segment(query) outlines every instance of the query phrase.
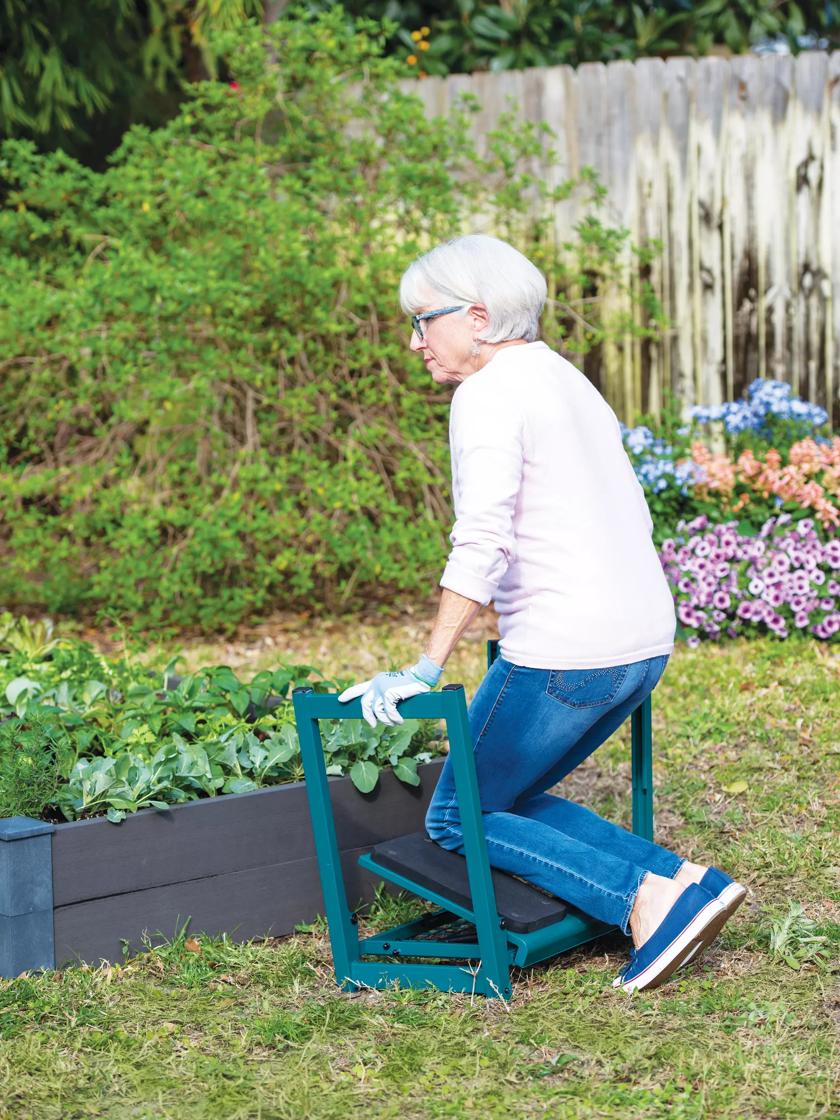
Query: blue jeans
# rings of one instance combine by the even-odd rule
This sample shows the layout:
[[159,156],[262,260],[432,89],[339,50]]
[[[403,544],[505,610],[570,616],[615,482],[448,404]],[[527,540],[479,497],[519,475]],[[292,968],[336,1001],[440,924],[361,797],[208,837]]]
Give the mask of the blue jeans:
[[[685,860],[675,854],[604,819],[586,807],[546,792],[595,751],[651,692],[663,673],[668,657],[662,656],[635,663],[599,669],[545,670],[518,666],[499,657],[486,674],[468,710],[490,864],[531,882],[590,915],[628,931],[630,914],[642,879],[649,871],[672,879]],[[447,758],[429,807],[425,823],[432,839],[448,849],[463,853],[463,841],[451,763]]]

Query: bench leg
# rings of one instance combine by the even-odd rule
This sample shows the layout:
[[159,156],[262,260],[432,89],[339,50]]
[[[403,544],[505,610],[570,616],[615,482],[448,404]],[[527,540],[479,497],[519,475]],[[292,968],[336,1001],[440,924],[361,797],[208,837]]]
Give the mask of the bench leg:
[[648,840],[653,841],[653,797],[651,700],[649,695],[631,715],[632,822],[632,829],[634,833]]

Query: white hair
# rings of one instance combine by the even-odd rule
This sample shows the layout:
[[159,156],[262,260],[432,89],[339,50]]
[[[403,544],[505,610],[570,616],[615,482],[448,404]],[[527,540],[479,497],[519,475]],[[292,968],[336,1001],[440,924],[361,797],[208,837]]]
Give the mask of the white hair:
[[538,337],[540,316],[547,294],[546,280],[533,263],[511,245],[495,237],[474,234],[460,237],[436,247],[414,261],[404,273],[400,286],[400,303],[405,314],[416,314],[427,308],[439,297],[445,304],[482,305],[488,310],[489,324],[481,339],[491,344],[520,338],[530,342]]

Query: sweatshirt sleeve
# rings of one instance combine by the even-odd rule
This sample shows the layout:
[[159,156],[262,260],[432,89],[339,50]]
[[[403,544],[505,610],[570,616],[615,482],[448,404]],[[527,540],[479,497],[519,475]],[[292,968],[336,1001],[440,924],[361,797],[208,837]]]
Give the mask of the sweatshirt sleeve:
[[490,390],[490,386],[465,383],[453,398],[450,424],[455,522],[450,537],[452,548],[440,582],[441,586],[484,605],[489,602],[515,553],[514,512],[521,484],[523,465],[523,423],[520,407]]

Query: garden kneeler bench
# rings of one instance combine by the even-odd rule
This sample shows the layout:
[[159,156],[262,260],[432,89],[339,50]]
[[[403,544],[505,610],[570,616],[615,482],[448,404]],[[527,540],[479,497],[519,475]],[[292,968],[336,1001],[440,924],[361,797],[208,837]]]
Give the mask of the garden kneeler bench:
[[[365,869],[435,905],[434,911],[373,936],[360,938],[356,914],[348,905],[318,723],[319,719],[361,719],[361,698],[342,704],[336,694],[320,694],[307,687],[295,689],[293,698],[316,851],[337,981],[343,989],[401,987],[473,992],[504,999],[511,997],[510,967],[531,965],[615,930],[517,878],[490,868],[483,828],[464,686],[450,683],[439,692],[420,695],[401,702],[400,711],[405,718],[445,719],[463,832],[464,856],[445,850],[419,832],[380,843],[358,860]],[[653,839],[651,709],[649,696],[631,715],[633,832]],[[489,642],[488,665],[498,654],[498,642]]]

